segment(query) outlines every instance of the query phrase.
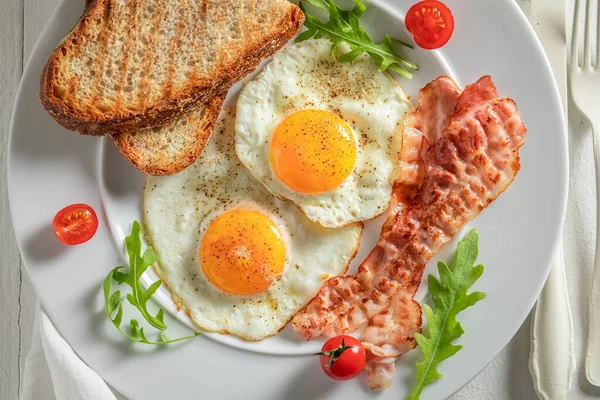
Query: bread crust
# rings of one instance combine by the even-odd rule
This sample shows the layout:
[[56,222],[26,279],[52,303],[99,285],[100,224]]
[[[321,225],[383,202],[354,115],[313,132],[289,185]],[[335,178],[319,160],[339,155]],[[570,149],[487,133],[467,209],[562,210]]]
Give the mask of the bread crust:
[[[137,169],[145,174],[157,176],[171,175],[179,172],[183,170],[193,163],[201,154],[207,143],[210,138],[224,102],[225,94],[212,99],[204,105],[200,106],[204,108],[204,114],[197,127],[196,138],[194,145],[190,147],[183,153],[178,154],[177,157],[158,157],[158,159],[152,159],[145,157],[127,140],[130,134],[122,133],[111,135],[115,144],[124,157]],[[136,135],[152,134],[152,132],[145,132],[138,130],[131,134]]]
[[81,18],[71,32],[55,50],[44,68],[41,76],[39,96],[42,104],[58,123],[67,129],[90,135],[116,134],[120,132],[163,125],[172,121],[193,108],[198,107],[226,91],[236,82],[254,70],[263,59],[271,56],[288,42],[302,26],[305,16],[298,7],[290,3],[287,17],[277,31],[273,32],[255,46],[246,48],[239,55],[237,64],[218,67],[211,79],[190,79],[188,86],[177,93],[154,103],[145,104],[144,108],[132,110],[121,107],[106,115],[95,113],[88,109],[83,110],[68,102],[68,98],[63,101],[55,95],[56,81],[56,74],[61,58],[67,54],[68,48],[73,42],[81,44],[86,27],[96,18],[110,7],[112,0],[90,0]]

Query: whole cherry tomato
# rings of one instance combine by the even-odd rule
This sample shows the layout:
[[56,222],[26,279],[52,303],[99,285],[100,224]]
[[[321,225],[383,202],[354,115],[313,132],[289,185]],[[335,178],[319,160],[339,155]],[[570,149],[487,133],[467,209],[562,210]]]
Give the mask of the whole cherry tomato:
[[323,370],[328,376],[335,380],[347,380],[355,378],[363,370],[366,360],[366,353],[361,343],[354,337],[345,335],[341,335],[330,339],[324,344],[320,353],[316,353],[320,356],[320,363]]

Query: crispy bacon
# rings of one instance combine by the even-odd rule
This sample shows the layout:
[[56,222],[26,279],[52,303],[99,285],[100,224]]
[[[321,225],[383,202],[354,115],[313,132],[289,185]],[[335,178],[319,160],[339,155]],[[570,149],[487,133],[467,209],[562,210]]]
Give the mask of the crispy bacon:
[[[475,217],[510,185],[520,167],[518,150],[523,143],[526,131],[512,99],[499,99],[496,89],[490,77],[486,76],[468,87],[457,99],[458,91],[448,78],[441,78],[431,83],[420,93],[418,110],[405,120],[405,139],[401,162],[408,164],[395,186],[389,215],[377,245],[360,267],[356,276],[340,277],[328,281],[304,311],[294,318],[293,327],[307,339],[323,334],[330,336],[353,331],[366,324],[361,340],[368,352],[367,368],[371,388],[389,387],[395,371],[395,359],[416,346],[414,333],[421,330],[421,307],[413,298],[420,284],[424,267],[431,257],[460,230],[465,222]],[[420,152],[414,149],[421,132]]]
[[378,285],[387,285],[391,282],[397,283],[397,289],[391,296],[390,307],[371,317],[362,338],[369,352],[367,367],[371,388],[388,387],[393,377],[395,359],[415,346],[414,333],[420,331],[420,306],[412,299],[420,283],[425,265],[433,255],[459,231],[465,222],[474,218],[511,184],[520,167],[518,150],[523,143],[526,131],[513,101],[509,99],[500,99],[490,78],[486,76],[473,85],[468,86],[459,98],[455,112],[442,137],[428,152],[425,182],[411,205],[396,217],[391,229],[397,237],[396,246],[401,250],[393,262],[371,266],[377,273]]

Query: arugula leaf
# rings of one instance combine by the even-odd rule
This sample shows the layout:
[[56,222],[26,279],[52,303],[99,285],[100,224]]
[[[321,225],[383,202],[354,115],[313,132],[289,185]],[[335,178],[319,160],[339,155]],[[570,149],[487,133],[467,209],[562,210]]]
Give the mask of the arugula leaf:
[[[308,29],[297,37],[296,42],[300,42],[312,38],[319,39],[327,35],[332,43],[331,53],[335,58],[335,51],[340,42],[345,42],[350,46],[350,51],[343,55],[338,61],[343,62],[352,61],[365,52],[369,53],[374,60],[379,66],[379,71],[383,71],[389,68],[410,79],[413,75],[407,69],[418,70],[418,66],[402,57],[395,51],[393,45],[394,41],[406,47],[413,48],[410,44],[397,40],[393,40],[385,34],[383,42],[379,44],[375,43],[366,31],[360,27],[359,18],[367,8],[361,0],[353,0],[356,6],[351,10],[344,10],[337,5],[334,0],[305,0],[300,3],[300,7],[305,15],[304,25]],[[309,13],[304,5],[304,1],[328,13],[329,21],[324,23],[317,17]]]
[[[160,280],[153,283],[148,289],[144,290],[139,281],[140,278],[147,268],[157,260],[151,247],[148,247],[140,258],[142,246],[141,237],[141,227],[138,221],[134,221],[131,233],[125,240],[130,262],[129,272],[122,272],[128,268],[121,265],[113,269],[104,280],[103,287],[106,314],[116,328],[126,337],[135,342],[157,345],[177,342],[198,336],[200,331],[188,336],[170,340],[163,331],[168,327],[164,322],[164,309],[160,308],[156,316],[152,316],[147,309],[147,302],[162,284]],[[111,294],[111,287],[113,279],[119,284],[126,284],[132,289],[132,293],[128,293],[126,297],[129,303],[137,308],[147,322],[160,331],[160,341],[152,341],[148,340],[142,328],[137,320],[133,319],[130,322],[129,332],[124,331],[121,327],[123,316],[123,304],[120,289]]]
[[440,363],[453,355],[461,349],[463,345],[452,345],[452,341],[460,337],[464,332],[462,325],[455,319],[458,313],[475,304],[486,297],[486,293],[478,292],[467,294],[467,290],[478,280],[483,273],[484,269],[483,265],[474,266],[478,253],[478,233],[474,228],[458,244],[456,253],[449,266],[442,262],[438,263],[440,281],[430,274],[428,278],[429,283],[428,287],[435,307],[435,313],[428,304],[423,305],[428,323],[429,338],[416,332],[415,337],[424,355],[424,360],[417,363],[417,380],[408,400],[418,400],[425,386],[442,377],[437,368]]
[[158,261],[151,247],[147,248],[144,252],[142,257],[140,257],[142,245],[140,237],[141,229],[139,222],[135,221],[133,224],[131,234],[125,239],[127,251],[129,256],[130,266],[129,272],[125,273],[119,270],[127,268],[123,266],[117,268],[112,276],[119,284],[126,284],[132,288],[132,293],[126,295],[126,297],[130,304],[137,308],[148,322],[157,329],[164,330],[166,327],[163,320],[163,310],[161,308],[156,316],[152,316],[148,311],[146,307],[146,303],[155,292],[161,284],[160,280],[156,282],[146,290],[142,289],[139,279],[149,266]]

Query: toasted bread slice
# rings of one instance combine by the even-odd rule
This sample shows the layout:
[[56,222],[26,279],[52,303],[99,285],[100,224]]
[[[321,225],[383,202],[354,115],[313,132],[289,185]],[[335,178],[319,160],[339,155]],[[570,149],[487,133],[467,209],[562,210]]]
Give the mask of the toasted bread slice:
[[159,127],[142,129],[111,135],[117,147],[127,160],[143,173],[150,175],[169,175],[177,173],[188,167],[200,156],[210,137],[222,106],[225,95],[213,98],[203,106],[198,106],[190,112],[182,115],[174,121]]
[[300,29],[305,17],[298,7],[284,0],[91,0],[79,22],[51,56],[42,74],[40,89],[40,98],[45,108],[64,127],[86,134],[99,135],[162,125],[222,94],[234,83],[256,68],[260,61],[276,52]]
[[[190,112],[179,117],[174,121],[160,127],[142,129],[135,131],[113,134],[112,137],[116,146],[129,162],[142,172],[151,175],[169,175],[177,173],[188,167],[199,157],[210,137],[224,101],[224,95],[210,101],[205,105],[197,107]],[[88,7],[93,0],[86,0],[85,6]]]

